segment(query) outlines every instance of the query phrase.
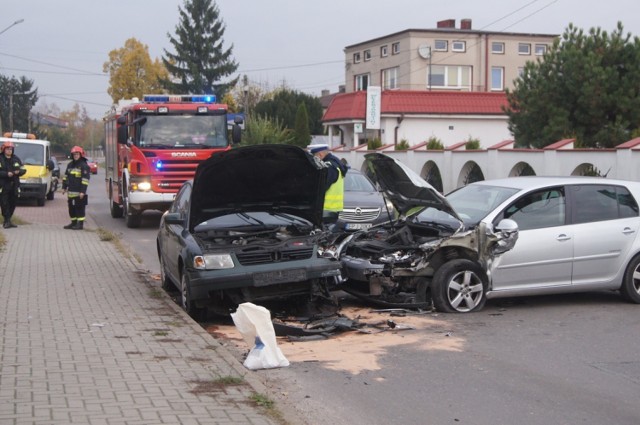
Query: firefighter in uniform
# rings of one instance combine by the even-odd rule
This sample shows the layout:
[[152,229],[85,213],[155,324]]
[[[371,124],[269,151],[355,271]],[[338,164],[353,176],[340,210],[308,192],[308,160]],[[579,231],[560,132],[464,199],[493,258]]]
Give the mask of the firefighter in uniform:
[[72,160],[67,166],[63,179],[62,190],[63,194],[68,193],[68,207],[71,223],[65,226],[64,229],[82,230],[84,225],[85,217],[85,212],[88,199],[86,192],[88,187],[90,176],[90,169],[87,163],[84,150],[79,146],[74,146],[71,150]]
[[19,196],[20,188],[20,176],[24,175],[27,171],[22,162],[17,156],[13,154],[15,146],[13,142],[5,141],[0,148],[0,204],[2,215],[4,219],[3,228],[13,228],[17,226],[10,221],[16,208],[16,201]]

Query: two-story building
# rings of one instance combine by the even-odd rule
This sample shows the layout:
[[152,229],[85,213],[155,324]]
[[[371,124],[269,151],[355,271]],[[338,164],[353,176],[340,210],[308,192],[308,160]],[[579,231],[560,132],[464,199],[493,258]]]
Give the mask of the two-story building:
[[533,61],[542,56],[558,36],[556,35],[484,31],[472,29],[472,19],[463,19],[458,29],[454,18],[438,22],[436,29],[409,29],[345,47],[345,88],[347,93],[366,89],[369,85],[380,86],[384,90],[448,90],[471,91],[503,91],[507,87],[513,88],[513,82],[521,73],[527,61]]
[[[458,29],[454,18],[437,22],[437,29],[409,29],[345,47],[345,92],[334,96],[323,117],[323,123],[327,127],[331,144],[355,147],[373,138],[380,139],[383,145],[396,144],[403,139],[413,146],[433,137],[438,138],[446,147],[472,138],[480,141],[482,147],[490,146],[510,136],[507,117],[498,105],[505,105],[504,88],[513,88],[513,82],[522,72],[527,61],[533,61],[542,57],[558,35],[494,32],[472,29],[471,19],[463,19]],[[362,96],[370,85],[382,88],[381,129],[366,129],[365,120],[366,107]],[[496,97],[482,96],[475,92],[494,93]]]

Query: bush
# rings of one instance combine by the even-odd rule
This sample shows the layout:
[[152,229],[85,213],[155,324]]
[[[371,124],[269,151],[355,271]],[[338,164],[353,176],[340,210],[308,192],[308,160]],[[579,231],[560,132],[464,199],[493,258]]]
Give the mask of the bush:
[[277,119],[273,121],[265,117],[259,116],[252,116],[246,120],[245,127],[242,137],[242,144],[245,145],[272,144],[280,143],[289,144],[293,141],[293,136],[289,130],[285,129],[281,123]]
[[382,145],[382,143],[380,139],[379,138],[375,138],[373,139],[372,139],[367,142],[367,146],[368,150],[375,150],[381,147]]
[[436,136],[431,136],[427,141],[426,149],[429,150],[444,150],[444,146],[439,138],[435,137]]
[[480,140],[476,138],[472,138],[471,135],[467,140],[465,144],[465,149],[468,150],[475,150],[480,149],[481,145],[480,144]]
[[395,149],[395,150],[402,151],[407,150],[411,147],[406,139],[402,139],[399,143],[396,144]]

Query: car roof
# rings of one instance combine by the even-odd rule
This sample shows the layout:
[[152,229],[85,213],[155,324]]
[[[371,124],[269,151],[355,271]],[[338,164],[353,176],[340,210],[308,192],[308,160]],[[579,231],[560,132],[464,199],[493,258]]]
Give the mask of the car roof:
[[509,187],[522,190],[533,189],[540,187],[545,187],[555,185],[584,184],[606,184],[623,185],[633,187],[637,190],[640,190],[640,182],[612,179],[600,177],[580,176],[521,176],[519,177],[511,177],[498,179],[486,180],[470,183],[473,185],[498,186]]

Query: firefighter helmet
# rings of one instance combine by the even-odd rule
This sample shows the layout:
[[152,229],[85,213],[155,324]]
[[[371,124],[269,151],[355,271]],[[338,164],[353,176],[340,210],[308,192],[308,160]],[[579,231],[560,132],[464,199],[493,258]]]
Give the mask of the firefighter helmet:
[[71,152],[72,156],[75,153],[80,153],[81,157],[86,157],[85,153],[82,147],[76,145],[76,146],[73,147],[70,152]]
[[0,153],[3,153],[6,148],[10,148],[15,149],[15,145],[13,142],[9,141],[5,141],[0,148]]

